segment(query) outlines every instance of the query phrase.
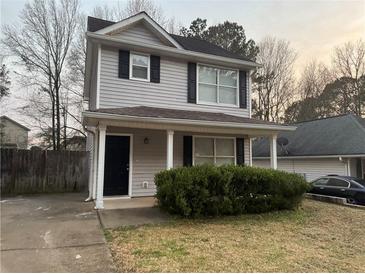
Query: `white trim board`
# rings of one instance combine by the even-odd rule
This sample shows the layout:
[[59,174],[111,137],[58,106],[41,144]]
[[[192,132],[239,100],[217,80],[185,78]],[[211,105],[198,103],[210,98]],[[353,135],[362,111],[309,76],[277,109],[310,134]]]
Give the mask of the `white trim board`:
[[[128,195],[119,196],[121,195],[116,195],[116,198],[122,198],[120,197],[128,198],[132,197],[132,193],[133,167],[133,134],[127,133],[110,133],[106,132],[106,137],[109,136],[127,136],[130,138],[129,143],[130,148],[129,149],[129,171],[128,190]],[[114,198],[114,195],[110,196],[104,196],[103,194],[103,198],[107,197],[110,198]]]
[[99,44],[97,48],[97,75],[96,98],[96,109],[98,109],[100,104],[100,83],[101,63],[101,45]]

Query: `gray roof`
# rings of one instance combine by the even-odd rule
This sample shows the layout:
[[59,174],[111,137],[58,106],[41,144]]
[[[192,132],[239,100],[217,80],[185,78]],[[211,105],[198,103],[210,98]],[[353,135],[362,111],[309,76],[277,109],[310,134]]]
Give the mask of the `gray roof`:
[[161,118],[177,119],[188,120],[196,120],[218,122],[243,123],[255,124],[272,125],[280,125],[275,123],[256,119],[249,118],[230,115],[222,113],[218,113],[197,111],[184,110],[172,109],[159,108],[143,106],[139,106],[135,107],[115,108],[103,108],[92,111],[93,112],[121,115],[128,116],[142,117]]
[[7,120],[20,127],[27,131],[31,131],[30,129],[16,121],[12,119],[7,116],[4,115],[0,117],[0,121],[5,120]]
[[192,37],[186,37],[174,34],[170,34],[184,49],[192,51],[198,52],[215,55],[225,57],[244,60],[247,61],[254,62],[248,58],[235,53],[229,51],[221,47],[204,40]]
[[[278,156],[317,156],[340,155],[352,155],[365,154],[365,120],[352,114],[348,114],[294,124],[298,128],[291,132],[284,132],[279,134],[277,138],[284,137],[288,139],[288,144],[282,148],[281,146],[277,145]],[[264,138],[260,138],[253,143],[253,157],[269,157],[269,144],[268,140]]]
[[[254,62],[248,58],[235,53],[229,51],[223,48],[211,43],[201,39],[190,37],[186,37],[174,34],[170,34],[173,39],[185,49],[188,50],[203,53],[215,55],[225,57],[237,59]],[[116,23],[116,22],[109,21],[98,18],[88,16],[87,31],[94,32],[112,25]]]

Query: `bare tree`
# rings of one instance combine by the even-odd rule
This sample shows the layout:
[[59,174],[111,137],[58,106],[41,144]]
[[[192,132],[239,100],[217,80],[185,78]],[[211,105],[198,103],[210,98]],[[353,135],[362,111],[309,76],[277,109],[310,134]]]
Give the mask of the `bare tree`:
[[334,80],[334,76],[330,71],[325,65],[314,60],[312,60],[305,66],[300,76],[298,84],[298,91],[300,96],[302,100],[312,97],[317,97],[321,94],[327,83],[328,83]]
[[342,86],[343,88],[341,89],[343,98],[348,98],[354,106],[353,112],[358,115],[365,115],[365,88],[364,84],[365,68],[365,43],[363,40],[359,40],[355,42],[348,42],[341,46],[335,48],[335,51],[332,60],[333,65],[333,69],[336,75],[337,79],[347,79],[347,84]]
[[9,71],[7,67],[4,62],[3,63],[4,57],[2,56],[0,56],[0,102],[3,97],[9,96],[10,90],[9,92],[11,82],[10,80]]
[[101,6],[97,6],[94,8],[92,13],[95,17],[111,21],[119,21],[143,11],[147,13],[152,18],[169,32],[172,33],[177,33],[180,28],[180,24],[177,24],[175,17],[167,18],[165,15],[162,8],[153,1],[151,0],[128,0],[127,2],[118,0],[115,6],[111,6],[105,5]]
[[253,75],[253,108],[254,116],[265,120],[278,122],[281,120],[286,108],[293,99],[294,89],[294,84],[293,67],[296,57],[296,53],[290,46],[289,42],[284,40],[279,40],[272,37],[266,37],[258,44],[259,48],[259,52],[256,59],[258,63],[262,64],[262,67],[257,70]]
[[38,86],[38,90],[48,95],[49,100],[48,102],[51,106],[52,132],[52,137],[53,149],[60,150],[61,138],[61,101],[63,86],[63,77],[65,73],[65,62],[68,55],[72,40],[74,36],[79,5],[78,0],[61,0],[56,2],[55,0],[33,0],[33,2],[26,4],[20,17],[23,24],[21,29],[16,28],[15,26],[5,25],[3,29],[4,38],[3,43],[13,54],[19,58],[31,76],[31,81]]

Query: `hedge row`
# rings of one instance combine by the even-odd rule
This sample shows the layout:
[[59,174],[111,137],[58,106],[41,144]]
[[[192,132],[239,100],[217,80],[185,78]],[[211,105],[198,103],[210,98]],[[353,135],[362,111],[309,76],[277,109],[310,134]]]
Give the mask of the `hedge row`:
[[309,186],[307,182],[301,176],[281,171],[252,167],[229,165],[224,166],[200,165],[201,166],[183,167],[162,171],[155,176],[155,183],[157,187],[157,197],[160,207],[170,213],[190,217],[242,214],[243,213],[261,213],[275,210],[292,209],[298,206]]

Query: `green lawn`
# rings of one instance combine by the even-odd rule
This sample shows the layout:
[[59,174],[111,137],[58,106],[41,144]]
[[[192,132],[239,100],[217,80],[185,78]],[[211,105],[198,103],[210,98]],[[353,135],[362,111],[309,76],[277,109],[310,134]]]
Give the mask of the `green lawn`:
[[309,200],[305,200],[298,211],[286,211],[255,215],[248,215],[200,220],[177,220],[167,224],[112,230],[107,230],[106,234],[112,254],[120,272],[277,272],[365,272],[365,210]]

